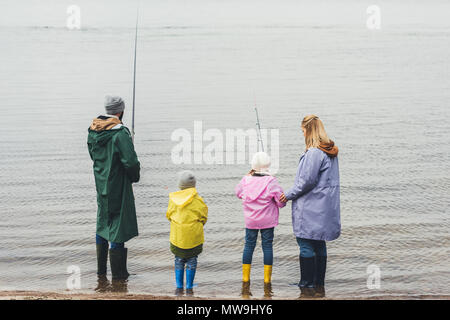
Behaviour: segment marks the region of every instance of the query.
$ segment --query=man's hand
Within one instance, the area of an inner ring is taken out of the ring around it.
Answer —
[[[283,192],[280,197],[280,201],[284,203],[286,203],[288,200]]]

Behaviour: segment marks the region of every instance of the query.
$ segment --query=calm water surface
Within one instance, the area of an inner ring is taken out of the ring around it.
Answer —
[[[239,297],[244,227],[241,203],[234,195],[234,187],[249,169],[247,165],[174,165],[171,160],[171,133],[179,127],[193,131],[194,120],[203,120],[203,129],[254,128],[254,100],[258,105],[263,127],[280,129],[280,169],[276,175],[285,189],[292,185],[299,157],[304,147],[298,121],[306,114],[315,113],[322,118],[330,135],[340,148],[342,236],[328,244],[327,295],[333,297],[389,295],[450,294],[449,252],[450,126],[450,74],[450,21],[433,19],[450,8],[444,1],[425,7],[410,1],[416,21],[398,22],[386,10],[383,30],[372,32],[365,27],[365,4],[345,0],[347,10],[330,20],[317,14],[317,21],[296,19],[292,12],[288,17],[261,15],[247,19],[244,12],[235,15],[232,7],[225,5],[217,23],[200,9],[192,19],[155,16],[149,7],[141,14],[144,21],[139,38],[137,86],[136,147],[142,166],[142,178],[135,188],[140,235],[129,242],[129,291],[171,295],[174,289],[173,256],[169,249],[169,224],[165,217],[169,192],[176,190],[176,172],[183,168],[193,169],[198,177],[198,191],[209,206],[209,220],[205,227],[204,253],[200,254],[195,293],[200,296]],[[106,93],[124,96],[128,106],[124,121],[130,126],[133,37],[132,18],[128,26],[87,26],[79,31],[70,31],[58,24],[44,27],[46,22],[0,27],[0,88],[2,124],[0,128],[0,212],[0,290],[66,290],[67,266],[76,265],[81,268],[82,290],[92,292],[96,285],[95,225],[96,217],[96,195],[91,162],[86,147],[87,129],[92,119],[103,111],[103,98]],[[298,248],[292,230],[289,203],[280,213],[280,224],[275,230],[273,285],[276,298],[296,298],[299,289],[289,285],[299,279]],[[252,289],[255,297],[262,296],[263,268],[262,253],[258,241],[252,272]],[[371,263],[381,267],[381,289],[368,290],[366,269]],[[406,14],[400,2],[394,2],[395,14]],[[356,19],[343,18],[348,11],[355,13]],[[308,11],[300,6],[299,14],[308,18]],[[312,2],[306,2],[311,10],[320,11]],[[267,2],[264,7],[267,13],[274,3]],[[145,11],[155,19],[148,22]]]

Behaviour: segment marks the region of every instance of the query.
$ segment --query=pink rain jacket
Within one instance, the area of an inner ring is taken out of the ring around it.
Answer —
[[[283,192],[275,177],[271,176],[252,176],[248,175],[243,177],[239,184],[236,186],[235,190],[237,197],[243,200],[243,208],[246,228],[251,229],[264,229],[278,226],[279,208],[284,207],[285,203],[280,202],[279,198]]]

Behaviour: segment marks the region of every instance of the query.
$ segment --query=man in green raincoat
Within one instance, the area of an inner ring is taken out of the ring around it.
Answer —
[[[97,261],[97,274],[104,277],[107,271],[108,241],[112,243],[109,251],[112,279],[125,279],[129,276],[126,265],[127,257],[127,250],[124,246],[125,242],[138,235],[138,229],[132,183],[140,181],[140,166],[128,128],[123,125],[121,120],[123,116],[125,106],[123,100],[119,97],[106,96],[105,101],[106,114],[95,118],[90,127],[87,141],[89,153],[92,160],[97,193],[97,201],[98,205],[96,235]]]

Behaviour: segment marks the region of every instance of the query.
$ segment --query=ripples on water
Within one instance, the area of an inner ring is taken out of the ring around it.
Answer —
[[[298,123],[303,115],[314,112],[323,119],[330,135],[340,147],[342,236],[328,245],[327,295],[332,297],[401,294],[449,294],[449,157],[450,129],[446,120],[449,116],[448,39],[450,29],[397,28],[373,34],[363,28],[267,27],[245,29],[171,28],[148,28],[141,31],[137,84],[136,147],[142,166],[142,181],[134,187],[141,235],[129,242],[129,271],[135,273],[128,282],[128,291],[173,294],[173,257],[169,250],[169,225],[165,217],[169,191],[176,190],[176,171],[182,169],[170,161],[171,132],[180,126],[193,131],[193,120],[203,120],[203,128],[252,128],[254,123],[252,104],[256,98],[264,128],[280,128],[280,170],[277,176],[284,189],[291,186],[303,145]],[[82,273],[82,289],[91,292],[97,286],[94,237],[96,204],[92,166],[86,147],[87,128],[92,118],[102,113],[103,96],[108,93],[121,95],[131,102],[132,29],[94,29],[79,33],[56,28],[0,29],[3,59],[0,92],[2,100],[0,203],[3,218],[0,222],[0,289],[65,290],[68,265],[79,265]],[[198,177],[198,191],[211,209],[206,227],[204,251],[199,258],[196,294],[207,296],[239,296],[244,227],[240,201],[235,198],[233,191],[241,176],[248,171],[248,166],[192,165]],[[289,205],[280,213],[280,224],[275,231],[273,289],[276,297],[298,297],[298,289],[289,285],[299,278],[298,248],[292,233]],[[252,272],[252,291],[255,297],[263,295],[263,269],[261,248],[256,247]],[[368,290],[366,269],[371,263],[381,267],[381,290]],[[130,123],[130,103],[124,121]]]

